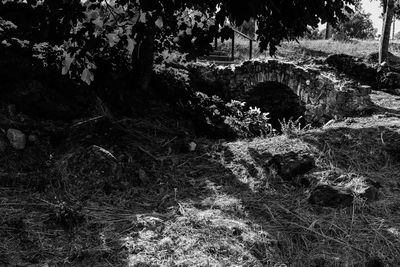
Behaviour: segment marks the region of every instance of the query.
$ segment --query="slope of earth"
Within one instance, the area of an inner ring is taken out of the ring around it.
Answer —
[[[285,266],[398,266],[400,262],[400,98],[380,92],[374,92],[372,98],[376,105],[376,112],[371,116],[334,121],[320,129],[302,130],[288,129],[285,135],[265,139],[239,140],[234,142],[214,141],[198,138],[186,130],[174,115],[136,120],[112,120],[102,116],[61,127],[49,136],[38,130],[38,140],[29,144],[22,152],[5,145],[0,158],[0,265],[9,266]],[[270,164],[273,158],[305,154],[313,158],[316,167],[289,180]],[[333,206],[323,200],[309,201],[310,197],[321,183],[346,192],[336,197]],[[372,198],[365,193],[370,180],[376,188]]]

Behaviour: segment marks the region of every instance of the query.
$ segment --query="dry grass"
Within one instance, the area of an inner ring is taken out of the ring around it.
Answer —
[[[258,140],[248,143],[242,142],[232,143],[228,145],[235,156],[227,166],[245,181],[251,179],[266,179],[270,189],[263,189],[261,201],[255,201],[251,202],[255,218],[259,218],[265,231],[285,244],[288,249],[279,251],[287,264],[293,266],[366,266],[373,258],[377,257],[390,266],[399,265],[398,257],[400,253],[400,240],[397,234],[400,220],[395,211],[400,199],[396,192],[390,192],[399,177],[396,170],[400,167],[398,161],[391,162],[392,158],[382,149],[380,134],[384,128],[363,129],[339,128],[338,124],[328,129],[319,131],[314,130],[306,133],[299,139],[288,140],[284,137],[273,138],[267,141],[263,140]],[[372,178],[382,183],[385,189],[380,201],[373,204],[367,204],[359,198],[351,208],[339,210],[323,209],[310,206],[306,201],[307,190],[279,186],[272,178],[262,173],[258,175],[250,174],[248,166],[259,164],[252,155],[254,150],[261,155],[267,153],[285,153],[289,151],[308,151],[316,156],[318,169],[309,175],[320,181],[333,182],[332,178],[341,176],[341,185],[356,189],[362,187],[364,178]],[[399,133],[387,134],[387,138],[393,142],[399,142]],[[387,127],[394,124],[389,120],[381,123]],[[280,192],[271,196],[269,190],[276,191]],[[356,122],[353,126],[358,127]]]
[[[267,139],[241,140],[234,142],[212,142],[201,139],[193,139],[198,144],[195,152],[183,153],[174,148],[183,140],[175,135],[180,129],[176,122],[164,120],[125,120],[114,125],[119,127],[102,133],[96,133],[97,123],[74,134],[67,152],[59,151],[55,157],[59,163],[42,170],[43,177],[53,175],[45,187],[34,189],[16,185],[1,187],[0,210],[2,216],[0,223],[0,265],[99,266],[328,266],[365,266],[376,261],[391,266],[399,265],[400,245],[399,184],[398,179],[399,159],[386,150],[386,145],[400,143],[399,119],[395,117],[365,117],[335,123],[326,128],[296,132],[295,138],[282,135]],[[314,180],[339,184],[356,192],[363,187],[366,178],[372,178],[383,185],[379,201],[372,203],[357,198],[352,207],[341,209],[323,208],[310,205],[307,200],[310,189],[283,181],[274,173],[264,169],[265,160],[271,155],[303,151],[310,153],[316,158],[317,168],[307,175]],[[115,166],[90,159],[92,152],[81,148],[81,138],[87,136],[87,131],[95,133],[86,144],[95,143],[111,152],[121,162]],[[148,181],[139,181],[138,168],[146,173]],[[19,170],[18,164],[12,161],[7,171]],[[376,96],[377,104],[386,104],[383,97]],[[27,169],[31,159],[19,163]],[[395,108],[396,99],[392,99],[388,108]],[[117,172],[113,175],[107,172],[108,167]]]
[[[296,49],[297,47],[301,48],[305,50],[316,51],[322,52],[328,54],[346,54],[355,56],[359,57],[363,57],[370,54],[378,51],[379,44],[378,41],[356,40],[345,42],[329,40],[302,40],[298,43],[294,42],[287,42],[282,45],[283,49]]]
[[[343,42],[344,41],[324,40],[310,40],[302,39],[297,42],[295,41],[283,42],[277,52],[276,57],[287,60],[300,61],[306,61],[312,58],[325,57],[330,54],[346,54],[358,57],[363,58],[373,53],[378,53],[379,41],[375,40],[354,40]],[[249,56],[249,41],[240,37],[235,38],[235,57],[239,60],[248,60]],[[260,60],[270,58],[268,51],[260,53],[257,42],[253,43],[253,58],[262,59]],[[400,43],[397,41],[392,41],[389,49],[393,54],[398,55],[400,54]],[[225,51],[230,55],[231,51],[231,40],[229,40],[219,44],[219,49]]]
[[[0,184],[0,265],[9,266],[128,266],[382,266],[400,266],[400,215],[399,152],[396,148],[400,142],[400,120],[396,115],[400,106],[400,100],[378,92],[372,97],[382,114],[338,122],[322,129],[296,130],[294,135],[283,135],[267,139],[240,140],[233,142],[204,140],[188,133],[181,121],[159,116],[142,120],[92,121],[83,124],[83,128],[74,128],[64,149],[44,145],[32,146],[26,152],[1,155],[2,170],[11,176],[24,171],[29,179],[33,170],[39,170],[34,177],[41,187],[18,179],[12,184]],[[294,182],[283,181],[279,176],[265,168],[265,162],[271,155],[306,151],[314,156],[317,167],[307,175],[312,181],[337,184],[357,192],[365,186],[365,179],[372,178],[381,184],[380,199],[370,204],[358,196],[351,207],[338,209],[313,206],[307,200],[311,189]],[[110,152],[116,160],[96,156],[91,145],[98,145]],[[193,141],[198,145],[194,152],[181,151],[182,143]]]

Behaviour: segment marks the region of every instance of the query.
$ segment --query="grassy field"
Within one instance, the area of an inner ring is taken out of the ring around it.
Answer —
[[[293,41],[282,43],[277,52],[276,57],[279,58],[297,61],[301,61],[311,57],[325,57],[330,54],[346,54],[363,58],[373,53],[377,53],[379,48],[379,41],[375,40],[354,40],[346,42],[327,40],[305,40]],[[241,60],[247,60],[249,57],[249,41],[240,37],[235,38],[235,57]],[[268,51],[260,52],[256,42],[253,46],[253,52],[254,58],[261,59],[270,58]],[[390,45],[389,51],[396,55],[400,55],[400,43],[397,41],[392,41]],[[230,52],[231,50],[231,41],[229,40],[219,45],[219,49]]]

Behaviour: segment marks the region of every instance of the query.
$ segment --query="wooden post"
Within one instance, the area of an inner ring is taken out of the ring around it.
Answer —
[[[249,60],[253,59],[252,58],[252,54],[253,44],[253,40],[250,39],[250,43],[249,54]]]
[[[231,58],[233,62],[234,60],[235,45],[235,34],[233,31],[232,36],[232,49]]]
[[[254,26],[255,30],[254,35],[254,39],[257,40],[257,34],[258,26],[256,18],[254,21]]]
[[[395,37],[395,25],[396,19],[394,15],[393,20],[393,27],[392,38],[394,41]]]
[[[214,44],[214,51],[217,50],[218,42],[217,37],[215,37]]]

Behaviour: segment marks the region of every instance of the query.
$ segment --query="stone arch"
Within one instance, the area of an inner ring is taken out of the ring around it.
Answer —
[[[243,96],[243,100],[247,103],[248,106],[257,106],[264,112],[270,112],[271,123],[274,128],[280,130],[280,125],[279,120],[287,119],[296,119],[305,116],[306,109],[306,105],[293,90],[293,89],[283,83],[276,81],[265,81],[257,84]],[[305,123],[304,119],[300,121]]]
[[[204,91],[204,88],[200,88],[195,84],[207,84],[207,87],[224,98],[244,101],[249,92],[254,89],[257,85],[267,82],[275,82],[283,85],[291,89],[294,94],[296,94],[304,105],[306,110],[304,116],[307,122],[320,124],[337,117],[351,116],[371,108],[371,103],[369,94],[372,89],[368,86],[356,86],[352,85],[344,88],[337,81],[322,73],[319,70],[312,67],[301,67],[291,63],[274,60],[269,60],[265,61],[246,61],[239,65],[223,66],[219,66],[204,64],[194,64],[188,67],[190,74],[192,84],[196,90]]]

